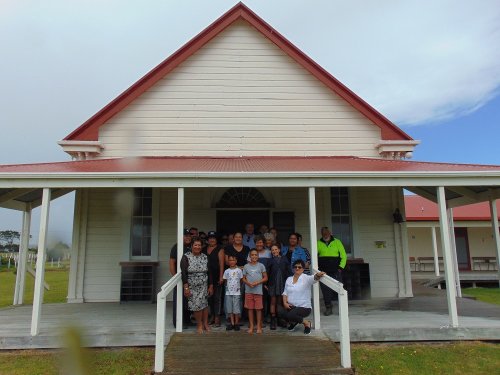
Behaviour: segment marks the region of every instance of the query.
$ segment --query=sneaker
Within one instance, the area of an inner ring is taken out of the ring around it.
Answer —
[[[290,323],[288,326],[288,331],[293,331],[297,325],[299,323]]]
[[[234,327],[234,331],[240,331],[240,326],[239,325],[235,325]]]
[[[234,326],[230,324],[231,325],[227,325],[226,327],[226,331],[229,331],[235,329],[236,331],[236,327],[234,327]],[[239,328],[237,325],[238,329],[239,331]]]
[[[307,335],[311,333],[311,328],[306,326],[304,329],[304,334],[305,334]]]
[[[329,316],[333,314],[332,307],[333,306],[327,306],[324,313],[325,316]]]

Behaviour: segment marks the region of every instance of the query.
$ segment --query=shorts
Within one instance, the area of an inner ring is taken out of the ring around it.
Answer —
[[[260,310],[263,309],[263,296],[260,294],[245,293],[245,308],[250,309]]]
[[[240,305],[241,296],[239,295],[226,295],[224,300],[225,312],[227,314],[241,314],[241,310]]]

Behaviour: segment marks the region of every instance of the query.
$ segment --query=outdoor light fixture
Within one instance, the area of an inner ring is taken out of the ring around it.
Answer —
[[[396,208],[393,214],[393,217],[394,223],[400,223],[404,222],[403,218],[399,210],[399,208]]]

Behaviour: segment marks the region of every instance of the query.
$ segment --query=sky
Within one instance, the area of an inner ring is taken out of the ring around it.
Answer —
[[[344,0],[312,1],[284,0],[250,0],[243,2],[310,57],[420,143],[414,153],[413,160],[500,165],[500,154],[497,150],[500,128],[500,6],[499,0],[373,1]],[[131,85],[238,2],[227,0],[140,1],[122,0],[42,0],[0,0],[0,125],[2,132],[0,164],[12,164],[70,160],[57,143]],[[49,235],[52,241],[62,240],[69,244],[71,238],[72,194],[52,202]],[[20,229],[21,214],[0,208],[0,229]],[[38,232],[37,209],[31,231]]]

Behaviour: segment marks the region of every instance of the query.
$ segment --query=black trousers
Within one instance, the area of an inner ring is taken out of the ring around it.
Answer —
[[[303,323],[304,318],[308,316],[311,312],[311,308],[298,307],[294,307],[290,310],[286,310],[283,306],[279,305],[278,308],[278,316],[283,319],[284,319],[289,322],[296,323]]]
[[[183,325],[185,326],[190,324],[190,313],[187,308],[188,304],[187,303],[187,298],[183,296]],[[173,318],[172,322],[174,327],[176,327],[177,301],[177,288],[176,286],[173,290],[173,315],[172,313]]]
[[[325,306],[328,307],[332,305],[332,301],[337,301],[339,297],[336,292],[328,287],[324,284],[320,282],[321,292],[322,294],[323,292],[323,299],[325,302]],[[341,272],[338,268],[334,270],[327,270],[321,269],[321,271],[326,272],[327,275],[332,277],[336,280],[340,282],[342,282],[342,270]]]
[[[212,319],[216,316],[218,316],[222,314],[222,304],[224,293],[224,286],[217,283],[218,284],[214,284],[214,291],[213,295],[208,298],[209,308],[209,309]]]

